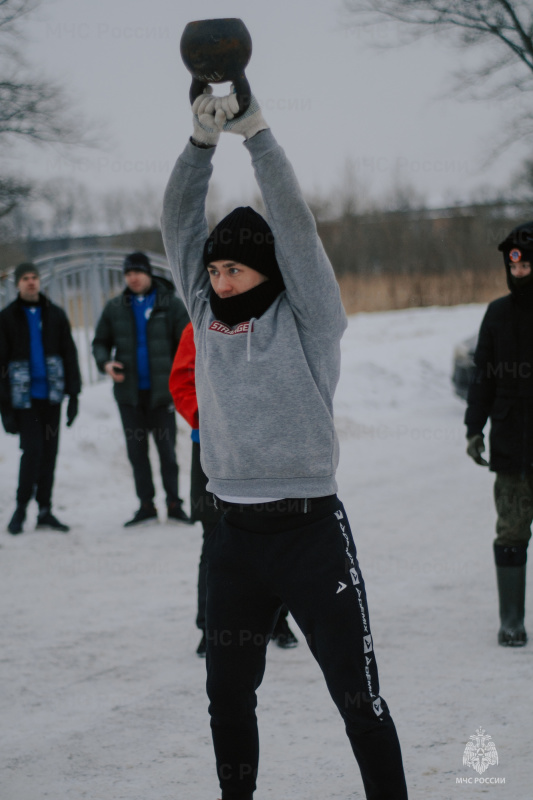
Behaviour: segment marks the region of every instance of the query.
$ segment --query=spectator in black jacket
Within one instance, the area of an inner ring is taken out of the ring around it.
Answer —
[[[158,451],[163,485],[166,495],[167,517],[179,522],[192,523],[182,507],[182,501],[178,494],[178,467],[175,450],[176,440],[176,421],[174,407],[168,384],[172,363],[182,332],[189,320],[184,304],[175,294],[174,287],[169,281],[152,275],[151,263],[145,253],[135,252],[125,258],[124,265],[125,291],[107,303],[98,322],[93,343],[93,354],[99,370],[109,375],[114,383],[114,393],[122,419],[129,459],[133,469],[136,492],[140,502],[140,508],[124,526],[130,526],[157,519],[157,510],[154,504],[155,491],[149,457],[149,433],[151,432]]]
[[[0,409],[3,426],[7,433],[20,434],[20,447],[22,451],[15,511],[7,528],[14,535],[22,532],[28,503],[34,495],[39,507],[37,529],[49,528],[64,532],[70,530],[52,514],[52,492],[59,437],[61,403],[65,394],[70,396],[67,408],[67,426],[71,425],[78,413],[78,396],[81,386],[77,354],[66,313],[41,293],[39,272],[33,263],[24,263],[16,267],[14,276],[19,296],[0,313]]]
[[[498,636],[499,645],[508,646],[523,646],[528,641],[524,625],[526,563],[533,516],[533,221],[516,227],[498,247],[503,254],[510,293],[490,303],[481,325],[475,357],[476,373],[470,388],[465,419],[468,440],[467,453],[480,465],[489,466],[482,454],[485,450],[483,430],[489,417],[491,421],[490,443],[490,469],[496,473],[494,491],[497,519],[494,550],[499,596],[501,625]]]

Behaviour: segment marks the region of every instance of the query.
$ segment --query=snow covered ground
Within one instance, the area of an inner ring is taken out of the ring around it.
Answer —
[[[55,494],[55,512],[72,527],[70,535],[34,531],[35,508],[21,537],[4,533],[12,510],[18,459],[17,439],[0,432],[0,583],[1,587],[0,716],[1,800],[215,800],[218,796],[204,691],[204,663],[194,655],[199,635],[194,625],[196,573],[202,530],[165,522],[131,531],[121,527],[137,506],[119,420],[109,385],[105,382],[84,389],[80,414],[73,427],[62,431]],[[343,371],[335,403],[341,446],[339,493],[347,508],[366,581],[383,695],[392,709],[402,744],[411,798],[439,800],[480,797],[530,800],[533,784],[531,706],[533,644],[513,651],[497,646],[497,600],[492,553],[494,518],[491,475],[466,458],[462,402],[453,395],[449,379],[453,345],[477,330],[484,307],[464,306],[354,316],[343,340]],[[308,649],[303,644],[288,653],[269,645],[267,672],[258,696],[262,752],[257,800],[353,800],[364,797],[360,777],[339,718]],[[481,776],[493,783],[474,784],[478,774],[461,763],[465,744],[480,726],[492,736],[500,761]],[[181,495],[187,499],[190,447],[186,423],[180,422]],[[533,593],[527,599],[531,619]]]

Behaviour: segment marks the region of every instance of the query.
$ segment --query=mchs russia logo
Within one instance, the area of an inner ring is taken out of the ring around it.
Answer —
[[[490,735],[486,734],[484,729],[479,727],[474,734],[470,736],[463,753],[463,765],[470,767],[476,771],[479,776],[482,776],[490,766],[498,765],[498,755],[495,744]],[[497,777],[456,777],[456,783],[473,783],[486,784],[505,783],[505,778]]]
[[[498,764],[498,756],[495,745],[490,735],[486,735],[484,729],[478,728],[475,734],[470,736],[470,740],[466,745],[463,756],[463,764],[473,768],[478,774],[483,774],[490,766]]]

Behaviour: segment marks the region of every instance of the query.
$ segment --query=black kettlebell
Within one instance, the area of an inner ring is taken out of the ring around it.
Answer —
[[[251,88],[243,71],[251,58],[252,44],[250,33],[241,19],[235,18],[216,19],[193,21],[186,25],[181,38],[180,51],[183,62],[193,77],[189,93],[191,105],[209,84],[231,81],[234,85],[239,106],[237,117],[244,113],[251,103]]]

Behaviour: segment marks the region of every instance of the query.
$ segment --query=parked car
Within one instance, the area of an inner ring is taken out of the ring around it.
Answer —
[[[459,343],[454,349],[452,381],[455,393],[461,398],[467,400],[468,390],[475,371],[474,359],[474,355],[477,344],[478,335],[476,334]]]

